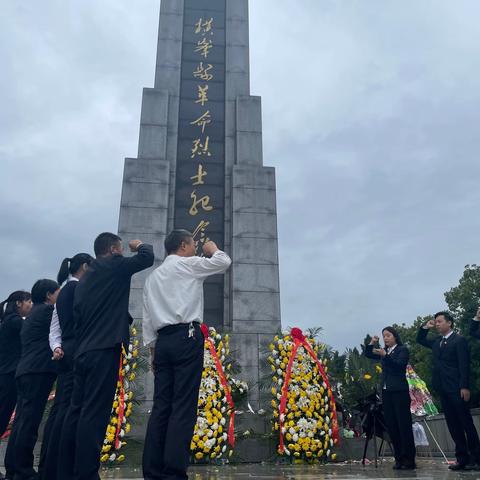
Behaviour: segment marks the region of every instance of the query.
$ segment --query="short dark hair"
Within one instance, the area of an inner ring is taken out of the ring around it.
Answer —
[[[46,301],[48,292],[52,294],[58,290],[59,286],[57,282],[53,280],[47,279],[43,279],[36,281],[32,288],[31,295],[32,303],[37,304],[42,303]]]
[[[444,316],[445,320],[450,322],[451,323],[451,327],[453,330],[454,323],[454,319],[451,313],[447,311],[439,311],[441,312],[437,312],[434,316],[434,320],[435,319],[440,316]]]
[[[99,234],[95,240],[94,245],[94,251],[96,256],[107,255],[110,251],[111,247],[115,245],[122,240],[118,235],[108,232],[104,232]]]
[[[31,299],[31,295],[30,292],[24,291],[19,290],[12,293],[9,296],[4,302],[0,303],[0,319],[2,319],[9,314],[18,312],[18,308],[15,302],[23,302]]]
[[[404,345],[403,344],[400,337],[399,333],[393,327],[389,326],[382,328],[382,335],[384,331],[387,331],[391,333],[394,337],[398,346]]]
[[[176,229],[169,234],[165,240],[164,244],[167,255],[174,253],[180,248],[182,242],[188,243],[189,240],[194,238],[193,237],[192,233],[184,229]]]

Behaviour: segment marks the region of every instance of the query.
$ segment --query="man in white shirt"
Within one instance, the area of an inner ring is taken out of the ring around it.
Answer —
[[[154,386],[154,402],[147,430],[143,458],[143,472],[145,480],[182,480],[188,478],[186,472],[189,461],[191,440],[197,416],[198,395],[203,367],[204,339],[199,325],[203,322],[203,283],[207,277],[226,272],[232,260],[211,241],[203,245],[204,258],[196,256],[196,246],[191,233],[185,230],[173,230],[165,241],[166,259],[146,280],[143,298],[143,343],[150,348],[155,379]]]

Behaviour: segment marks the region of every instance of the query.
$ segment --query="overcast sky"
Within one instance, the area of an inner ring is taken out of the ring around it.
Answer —
[[[479,262],[480,148],[480,4],[476,1],[398,1],[250,0],[251,91],[263,100],[264,164],[276,167],[283,325],[323,326],[325,341],[340,349],[360,343],[365,333],[378,333],[383,326],[395,322],[411,322],[419,315],[427,315],[445,307],[443,293],[458,282],[465,264]],[[0,7],[0,250],[0,298],[17,288],[29,289],[38,277],[55,277],[62,258],[78,251],[90,251],[96,233],[117,228],[124,157],[136,157],[142,87],[153,87],[159,0],[77,0],[2,0]]]

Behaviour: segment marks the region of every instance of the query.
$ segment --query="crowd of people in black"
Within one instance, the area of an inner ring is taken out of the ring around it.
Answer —
[[[470,393],[470,354],[467,339],[454,331],[454,318],[448,311],[441,311],[419,329],[416,341],[421,345],[432,350],[433,360],[432,386],[440,399],[447,426],[455,445],[456,462],[448,467],[452,471],[480,470],[480,441],[469,409]],[[373,336],[365,351],[367,357],[382,363],[382,379],[381,386],[383,411],[386,428],[393,447],[395,460],[394,469],[403,470],[412,470],[416,468],[415,458],[416,454],[411,420],[409,387],[406,376],[406,369],[409,362],[409,350],[402,342],[397,331],[391,327],[385,327],[382,332],[385,348],[380,348],[378,336]],[[480,307],[471,322],[470,331],[471,336],[480,339]],[[437,335],[429,335],[429,331],[436,329]]]
[[[99,235],[94,242],[95,259],[84,252],[62,261],[56,281],[49,279],[37,280],[30,291],[14,291],[0,306],[0,437],[4,434],[14,412],[14,418],[5,454],[5,480],[99,480],[100,457],[117,385],[122,345],[128,348],[130,327],[133,320],[129,313],[129,298],[132,275],[154,265],[153,247],[139,240],[129,241],[131,256],[124,256],[122,242],[116,234],[106,232]],[[203,338],[199,327],[203,320],[203,282],[208,276],[225,272],[231,264],[231,259],[210,240],[203,245],[203,257],[197,256],[197,246],[190,232],[183,230],[173,230],[165,240],[166,259],[147,278],[144,294],[143,328],[145,345],[150,348],[155,379],[154,401],[145,444],[143,465],[146,479],[186,479],[189,447],[196,419],[196,412],[203,361]],[[34,449],[37,442],[39,429],[49,396],[56,381],[55,396],[44,430],[37,472],[34,467]]]

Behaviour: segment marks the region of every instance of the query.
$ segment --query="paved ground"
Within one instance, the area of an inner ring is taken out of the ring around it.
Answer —
[[[384,461],[376,470],[373,465],[363,466],[357,463],[320,465],[316,466],[249,465],[214,467],[194,467],[189,470],[189,480],[246,480],[250,479],[269,480],[314,480],[318,479],[331,480],[393,479],[446,480],[463,479],[467,480],[480,479],[480,472],[464,472],[460,473],[450,472],[445,465],[438,461],[420,460],[416,471],[392,471],[392,461]],[[126,480],[136,480],[142,478],[139,470],[128,470],[120,468],[107,470],[102,473],[102,478],[107,479],[120,478]]]
[[[446,465],[439,459],[432,460],[430,456],[428,459],[417,459],[417,471],[392,471],[393,460],[388,458],[379,463],[379,468],[375,469],[373,464],[363,466],[358,462],[353,462],[323,465],[290,465],[260,464],[246,464],[219,466],[201,466],[191,467],[189,474],[190,480],[248,480],[252,479],[267,480],[329,480],[398,479],[407,480],[411,479],[426,480],[480,480],[480,472],[465,472],[457,473],[449,471]],[[134,468],[124,465],[120,467],[104,468],[101,473],[102,479],[138,480],[143,478],[140,468]],[[3,471],[3,464],[6,442],[0,442],[0,471]],[[131,461],[140,464],[142,458],[137,455],[132,455]],[[39,446],[37,444],[36,453],[37,460]]]

